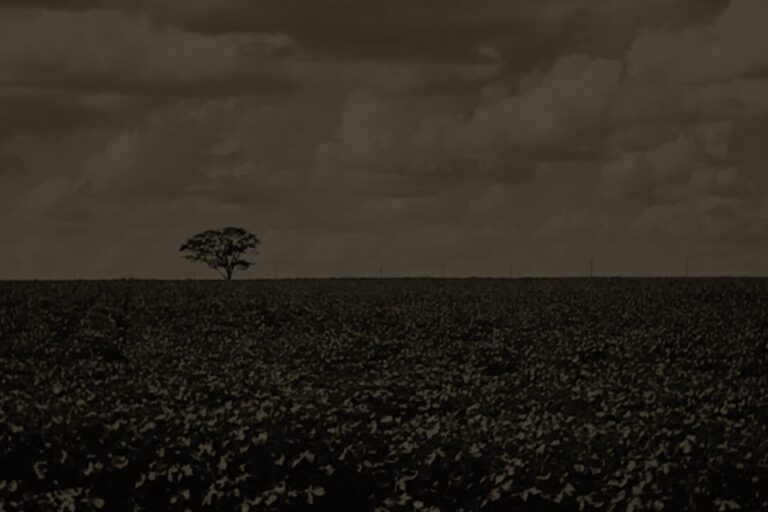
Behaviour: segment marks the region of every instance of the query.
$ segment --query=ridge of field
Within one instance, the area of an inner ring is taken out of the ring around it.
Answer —
[[[768,510],[768,279],[384,279],[345,280],[0,282],[0,510],[407,510]]]

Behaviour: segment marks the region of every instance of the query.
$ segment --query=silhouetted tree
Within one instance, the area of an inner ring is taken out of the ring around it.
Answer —
[[[183,257],[191,261],[204,263],[218,272],[224,278],[230,281],[235,270],[247,270],[253,263],[247,260],[248,256],[258,254],[257,248],[261,241],[255,235],[241,228],[228,227],[218,230],[208,230],[197,234],[189,238],[178,250],[183,253]]]

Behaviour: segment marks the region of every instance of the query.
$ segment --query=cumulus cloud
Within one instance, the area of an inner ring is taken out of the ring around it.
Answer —
[[[137,172],[136,166],[140,149],[140,139],[137,131],[126,131],[118,134],[109,142],[103,150],[91,156],[85,164],[87,174],[94,192],[103,192],[120,185],[131,178],[133,173]]]
[[[697,121],[726,121],[765,115],[768,110],[768,97],[763,76],[768,68],[768,36],[764,28],[768,22],[768,6],[762,0],[732,0],[709,21],[690,22],[683,28],[643,27],[628,47],[624,56],[626,75],[610,109],[610,116],[613,123],[631,123],[641,121],[660,121],[669,124]]]
[[[517,94],[503,97],[491,103],[477,107],[468,122],[455,128],[449,136],[450,141],[469,148],[510,147],[525,149],[533,149],[573,143],[583,131],[592,129],[599,124],[612,95],[619,87],[622,64],[618,60],[594,59],[584,55],[574,55],[559,59],[545,75],[535,73],[524,78]]]
[[[725,6],[719,2],[598,0],[560,1],[488,2],[479,7],[452,0],[437,13],[412,2],[323,5],[294,0],[269,7],[236,0],[197,1],[194,6],[119,0],[69,2],[0,0],[0,153],[0,201],[16,196],[31,226],[68,216],[85,232],[112,224],[138,230],[156,241],[173,233],[228,222],[267,222],[277,231],[305,238],[292,246],[288,234],[274,241],[276,258],[300,260],[317,248],[315,260],[328,264],[385,254],[406,263],[415,251],[427,264],[439,257],[472,260],[474,250],[489,261],[520,246],[545,254],[564,240],[577,253],[622,238],[629,246],[639,234],[727,242],[728,229],[755,240],[764,237],[757,200],[766,190],[761,136],[767,116],[765,4],[758,0],[733,0]]]
[[[696,195],[709,194],[731,195],[742,182],[738,169],[727,161],[732,126],[728,123],[702,123],[680,133],[674,138],[649,149],[622,153],[602,166],[603,191],[611,198],[631,198],[661,201],[677,200]]]
[[[82,180],[76,180],[62,177],[48,180],[38,185],[28,193],[26,204],[26,212],[33,217],[37,217],[48,213],[63,202],[72,197],[77,191],[81,189],[84,183]]]
[[[646,31],[635,40],[627,55],[629,76],[654,75],[675,82],[698,82],[736,77],[768,68],[768,31],[764,30],[768,22],[768,4],[762,0],[733,0],[718,19],[712,25],[677,31]]]
[[[768,113],[768,97],[762,75],[768,68],[768,41],[764,27],[768,22],[768,3],[751,0],[733,0],[711,22],[690,25],[682,29],[652,29],[642,30],[626,52],[627,74],[611,108],[612,121],[616,126],[611,136],[604,141],[604,160],[600,174],[600,187],[604,195],[613,200],[625,200],[622,207],[629,212],[630,232],[652,236],[671,236],[690,241],[703,240],[719,241],[755,239],[758,222],[754,198],[766,188],[756,161],[741,155],[751,143],[734,138],[734,133],[751,125],[761,130],[759,121]]]
[[[559,59],[547,73],[533,73],[523,79],[516,94],[495,97],[488,103],[477,107],[467,119],[458,114],[445,115],[418,104],[382,99],[365,90],[354,91],[347,98],[341,111],[340,124],[333,139],[317,147],[315,176],[320,180],[364,180],[370,172],[431,173],[437,175],[458,173],[470,176],[502,177],[506,181],[517,181],[530,176],[532,155],[538,153],[557,158],[562,154],[579,155],[587,142],[585,134],[599,127],[611,96],[618,87],[622,66],[620,62],[577,55]]]
[[[507,202],[507,192],[504,185],[496,183],[485,189],[480,196],[470,200],[469,207],[470,212],[479,215],[496,212],[505,206]]]
[[[365,89],[352,92],[347,98],[342,108],[340,125],[336,132],[332,150],[333,158],[351,165],[365,165],[385,159],[391,160],[397,157],[396,153],[403,150],[404,137],[408,132],[416,119],[404,107],[393,101],[386,101],[375,97]]]
[[[749,79],[736,79],[702,85],[687,91],[681,102],[683,109],[688,112],[696,112],[701,116],[728,118],[752,118],[768,115],[768,80],[757,78]]]
[[[311,174],[312,183],[316,188],[361,193],[371,189],[381,189],[381,180],[389,180],[383,174],[400,168],[408,157],[405,146],[405,138],[415,120],[415,116],[396,101],[379,98],[366,89],[360,89],[352,92],[347,96],[341,109],[339,124],[335,131],[333,138],[317,145],[314,150],[314,162]]]
[[[271,110],[232,100],[189,100],[155,111],[137,126],[115,133],[90,155],[83,165],[83,177],[92,193],[125,200],[131,197],[161,197],[169,199],[189,195],[204,195],[221,201],[241,204],[271,202],[284,197],[296,183],[297,175],[288,158],[280,159],[283,152],[291,150],[269,140],[279,141],[279,134],[266,137],[260,134],[274,128],[275,115]]]

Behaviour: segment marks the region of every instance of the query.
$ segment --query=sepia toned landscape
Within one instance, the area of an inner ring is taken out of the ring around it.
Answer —
[[[0,0],[0,512],[326,511],[331,512],[698,512],[768,512],[768,0]]]

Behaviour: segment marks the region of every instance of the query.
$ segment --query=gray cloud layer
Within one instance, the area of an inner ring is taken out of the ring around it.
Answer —
[[[253,275],[271,275],[274,264],[295,275],[373,274],[382,263],[394,273],[437,273],[445,262],[459,274],[507,274],[510,263],[521,272],[556,275],[582,273],[586,259],[597,258],[607,273],[676,273],[685,254],[699,257],[704,273],[763,273],[768,217],[768,182],[762,141],[768,127],[768,8],[763,0],[641,2],[627,0],[520,2],[485,2],[478,6],[452,1],[436,9],[424,2],[310,2],[298,0],[265,5],[232,0],[179,3],[81,0],[63,8],[54,2],[0,2],[0,228],[8,242],[0,252],[0,276],[186,276],[191,271],[176,260],[175,246],[193,230],[233,223],[256,230],[265,240],[262,263]]]

